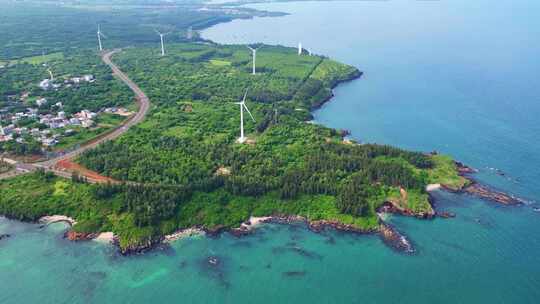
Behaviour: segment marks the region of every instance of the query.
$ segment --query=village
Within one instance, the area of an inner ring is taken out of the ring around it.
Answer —
[[[11,141],[15,141],[19,143],[23,143],[33,140],[40,142],[43,148],[52,147],[58,144],[63,137],[71,136],[80,131],[86,129],[96,126],[96,120],[98,116],[104,113],[113,114],[123,116],[128,116],[133,114],[126,109],[121,107],[115,107],[103,108],[96,112],[85,109],[70,115],[64,111],[62,102],[57,102],[53,104],[46,98],[41,96],[30,102],[27,101],[28,97],[28,93],[26,92],[21,94],[20,100],[15,103],[19,105],[16,112],[7,106],[0,108],[0,143]],[[39,82],[38,87],[45,91],[52,90],[57,90],[63,86],[67,88],[85,82],[91,83],[95,81],[94,75],[86,75],[79,77],[74,77],[64,80],[62,84],[55,83],[52,74],[50,79],[45,79]],[[20,110],[21,103],[28,107],[24,110]]]

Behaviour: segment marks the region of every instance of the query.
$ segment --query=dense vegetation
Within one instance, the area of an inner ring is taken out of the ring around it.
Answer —
[[[89,185],[76,178],[70,181],[41,172],[0,182],[0,213],[23,220],[34,220],[46,214],[63,214],[76,218],[78,222],[74,229],[81,232],[114,231],[119,237],[122,248],[144,243],[180,228],[196,226],[212,229],[237,226],[251,216],[300,215],[312,220],[334,220],[367,230],[376,229],[378,221],[375,212],[386,200],[398,201],[401,206],[420,214],[432,212],[425,189],[428,183],[447,181],[457,185],[461,182],[451,159],[403,150],[387,146],[343,141],[343,132],[311,123],[311,111],[332,96],[331,89],[340,82],[358,77],[361,73],[354,68],[319,56],[298,56],[295,49],[266,45],[257,52],[257,75],[251,75],[251,52],[244,46],[220,46],[209,43],[167,43],[167,56],[161,57],[157,46],[126,49],[112,59],[150,96],[152,110],[144,122],[132,128],[122,137],[83,154],[78,160],[83,166],[122,182],[118,184]],[[39,43],[54,46],[50,50],[62,50],[61,57],[49,56],[46,62],[61,75],[70,75],[83,69],[96,76],[101,87],[83,88],[80,95],[62,91],[36,92],[54,100],[64,99],[71,112],[81,108],[95,109],[129,100],[127,91],[111,78],[108,71],[90,51],[67,51],[50,40]],[[113,30],[128,27],[127,23],[138,11],[122,8],[112,22],[103,22],[110,13],[92,13],[91,23],[101,23],[112,37],[107,43],[146,42],[154,39],[151,24],[169,24],[175,31],[196,23],[205,24],[219,21],[225,15],[213,11],[194,13],[179,21],[175,16],[186,8],[173,9],[169,12],[157,10],[155,15],[144,15],[126,36]],[[0,72],[1,94],[8,95],[28,90],[31,96],[37,96],[30,84],[48,76],[38,56],[24,58]],[[247,104],[254,116],[255,123],[245,116],[245,127],[249,141],[245,144],[236,143],[239,132],[238,100],[248,88]],[[95,39],[93,25],[87,25],[87,33],[72,40],[78,44]],[[64,7],[57,13],[61,22],[68,22],[61,15],[72,9],[83,15],[85,10]],[[3,50],[5,57],[16,58],[16,49],[8,47]],[[36,48],[28,45],[22,52],[35,54]],[[13,45],[20,47],[22,43],[10,36]],[[61,31],[63,41],[72,34]]]

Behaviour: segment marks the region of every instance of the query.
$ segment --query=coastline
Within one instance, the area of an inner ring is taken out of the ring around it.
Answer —
[[[65,237],[72,241],[94,240],[99,242],[113,244],[119,249],[120,253],[125,255],[141,253],[151,249],[186,237],[207,235],[211,237],[226,232],[238,237],[250,234],[258,226],[264,223],[285,224],[304,223],[311,232],[319,233],[327,229],[351,233],[364,234],[378,234],[386,245],[399,252],[410,253],[415,251],[410,241],[394,227],[384,222],[383,218],[379,216],[377,227],[366,230],[361,229],[354,226],[342,223],[337,220],[317,220],[311,221],[304,217],[296,215],[270,215],[263,217],[251,217],[237,227],[229,228],[219,225],[215,227],[190,227],[182,229],[168,235],[155,235],[136,243],[121,244],[119,239],[113,232],[93,233],[78,232],[73,229],[66,230]],[[444,218],[454,217],[454,214],[436,212],[433,203],[433,197],[428,193],[439,189],[452,190],[443,184],[430,184],[426,187],[429,197],[429,202],[432,208],[432,212],[415,212],[407,208],[402,207],[390,201],[385,202],[378,212],[398,214],[405,216],[412,216],[423,219],[431,219],[437,216]],[[328,97],[312,105],[310,112],[319,108],[334,97],[334,89],[341,84],[361,78],[364,73],[356,69],[331,83],[331,91]],[[40,218],[39,222],[47,224],[63,221],[72,226],[78,223],[72,218],[61,215],[54,215]],[[464,177],[471,182],[472,178],[465,175],[475,173],[473,169],[459,162],[455,162],[459,175]],[[469,187],[454,190],[457,192],[474,193]],[[472,181],[471,185],[477,184]]]
[[[377,233],[393,248],[407,252],[413,252],[411,243],[393,227],[387,224],[380,218],[378,227],[367,230],[363,230],[351,225],[345,224],[335,220],[324,220],[310,221],[304,217],[296,215],[272,215],[264,217],[252,217],[233,229],[219,225],[211,228],[191,227],[179,230],[169,235],[154,235],[137,243],[120,245],[120,240],[112,232],[96,233],[90,233],[78,232],[73,229],[68,230],[65,235],[70,240],[74,241],[93,240],[116,244],[123,254],[139,253],[151,249],[159,244],[168,243],[186,237],[197,235],[215,236],[223,232],[228,232],[238,237],[249,234],[259,225],[263,223],[290,224],[294,222],[304,222],[309,230],[318,233],[328,228],[346,232],[365,234],[373,234]],[[453,189],[442,184],[430,184],[427,188],[428,193],[440,189],[479,196],[483,198],[500,202],[504,204],[514,204],[515,198],[501,192],[494,191],[478,183],[467,174],[474,174],[474,170],[456,161],[459,174],[469,180],[470,184],[459,189]],[[390,201],[385,203],[380,211],[425,219],[429,219],[439,216],[444,218],[452,217],[456,215],[435,212],[433,197],[429,194],[429,202],[434,212],[414,212],[406,207],[404,208]],[[338,79],[333,79],[330,83],[330,93],[319,101],[313,102],[310,107],[310,113],[323,106],[335,96],[333,90],[340,84],[358,79],[363,76],[363,72],[354,67],[354,70]],[[42,218],[44,223],[48,224],[61,221],[68,223],[71,227],[76,224],[75,220],[65,216],[55,215]],[[347,135],[343,132],[342,139]]]

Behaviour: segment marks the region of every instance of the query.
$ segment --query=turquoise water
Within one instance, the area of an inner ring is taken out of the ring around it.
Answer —
[[[330,232],[314,234],[299,226],[265,225],[252,236],[240,239],[225,234],[216,239],[194,238],[177,241],[169,248],[134,257],[119,257],[112,247],[94,242],[72,243],[61,238],[65,225],[56,224],[40,230],[38,226],[0,219],[0,233],[10,233],[13,237],[0,241],[0,303],[144,303],[151,302],[218,303],[459,303],[537,303],[540,296],[540,214],[532,209],[540,199],[540,125],[536,121],[540,108],[540,80],[534,73],[540,69],[539,3],[531,1],[397,1],[266,4],[254,7],[290,12],[290,16],[237,21],[212,27],[203,35],[218,42],[248,42],[259,41],[295,46],[300,39],[305,47],[358,67],[366,73],[362,79],[339,86],[334,99],[315,114],[317,122],[351,130],[354,138],[366,142],[388,143],[406,148],[447,153],[481,170],[478,179],[527,199],[531,205],[506,207],[460,195],[436,192],[437,207],[457,213],[456,219],[424,221],[392,216],[391,221],[412,239],[418,252],[413,256],[399,254],[386,247],[377,236],[360,236]],[[213,266],[206,261],[209,256],[217,256],[220,264]],[[505,171],[506,177],[496,175],[492,167]]]

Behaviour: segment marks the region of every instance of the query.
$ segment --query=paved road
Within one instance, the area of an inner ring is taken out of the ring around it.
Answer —
[[[112,131],[95,139],[75,150],[55,158],[45,161],[31,164],[27,163],[19,163],[15,164],[16,170],[4,174],[0,174],[0,179],[8,178],[36,170],[42,168],[63,177],[71,177],[70,173],[63,171],[59,171],[54,168],[55,164],[62,160],[71,159],[90,149],[94,148],[98,145],[106,141],[116,139],[127,131],[132,126],[139,123],[145,118],[150,106],[150,101],[143,91],[125,74],[111,61],[111,56],[121,50],[118,49],[102,53],[102,61],[112,69],[114,75],[118,77],[122,81],[133,91],[139,104],[138,112],[127,121]]]

